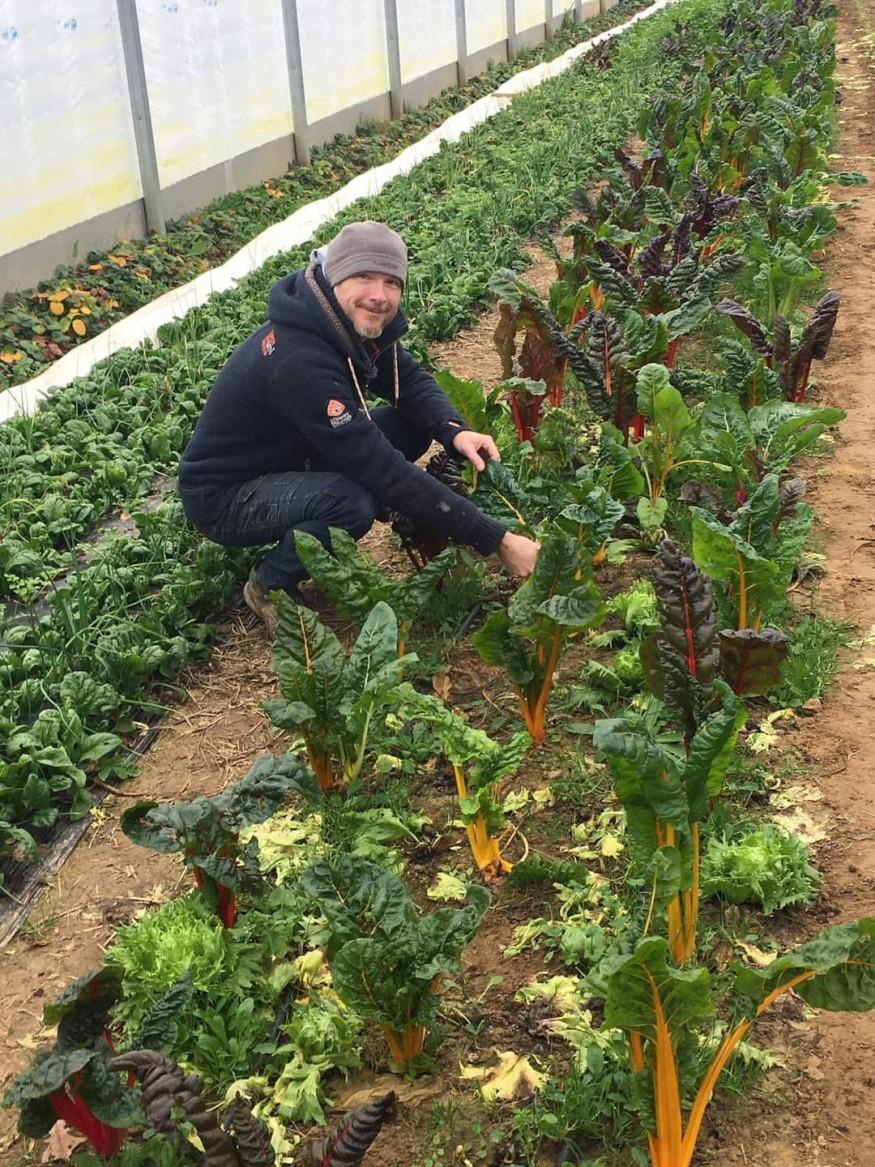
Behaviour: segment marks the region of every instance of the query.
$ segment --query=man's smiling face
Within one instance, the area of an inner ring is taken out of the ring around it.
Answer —
[[[403,289],[401,281],[394,277],[379,272],[362,272],[347,278],[334,286],[334,292],[341,307],[359,335],[368,339],[376,339],[397,315]]]

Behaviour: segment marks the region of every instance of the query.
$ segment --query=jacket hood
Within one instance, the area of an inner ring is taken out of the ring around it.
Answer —
[[[378,356],[395,343],[408,331],[407,321],[401,310],[376,340],[366,340],[356,333],[349,319],[343,311],[324,275],[320,263],[307,269],[294,272],[282,278],[273,285],[268,297],[268,315],[271,323],[303,330],[320,336],[366,373],[370,373]]]

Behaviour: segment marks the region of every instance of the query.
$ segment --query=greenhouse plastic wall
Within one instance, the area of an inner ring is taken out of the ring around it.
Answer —
[[[308,162],[310,148],[370,118],[387,118],[482,70],[490,60],[503,60],[550,34],[569,11],[582,20],[614,6],[613,0],[305,0],[168,0],[0,0],[0,150],[9,163],[0,171],[0,293],[47,279],[56,266],[152,229],[219,196],[282,173],[292,161]]]

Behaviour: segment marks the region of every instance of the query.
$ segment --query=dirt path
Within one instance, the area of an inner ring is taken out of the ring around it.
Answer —
[[[841,290],[842,306],[828,359],[818,371],[822,399],[847,410],[834,457],[810,479],[808,497],[817,512],[816,536],[828,559],[828,570],[819,590],[819,608],[829,616],[850,622],[865,634],[875,623],[875,479],[873,475],[873,435],[875,431],[875,333],[870,322],[875,289],[875,74],[859,41],[873,26],[861,27],[861,8],[875,23],[875,0],[842,0],[839,33],[839,78],[844,98],[840,112],[837,169],[860,170],[871,184],[851,191],[859,205],[840,214],[840,229],[827,251],[825,268],[830,286]],[[875,1015],[820,1014],[809,1023],[787,1021],[773,1034],[778,1046],[786,1049],[793,1094],[757,1116],[750,1113],[749,1100],[741,1099],[727,1120],[740,1145],[716,1154],[714,1161],[724,1167],[871,1167],[875,1158]],[[819,714],[788,735],[803,780],[813,784],[822,798],[815,813],[829,834],[816,851],[817,861],[825,876],[820,905],[803,926],[809,929],[875,914],[875,786],[872,779],[875,751],[875,668],[858,666],[875,652],[871,647],[845,653],[844,665]],[[836,187],[835,198],[848,198],[848,189]]]

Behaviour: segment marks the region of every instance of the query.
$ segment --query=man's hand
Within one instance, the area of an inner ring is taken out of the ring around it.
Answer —
[[[493,460],[500,461],[500,455],[496,445],[491,436],[473,431],[465,430],[456,435],[453,439],[452,444],[455,450],[469,460],[478,472],[485,470],[486,460]]]
[[[526,537],[507,532],[502,539],[498,549],[498,553],[504,565],[512,575],[524,578],[530,575],[534,569],[540,548],[540,544]]]

